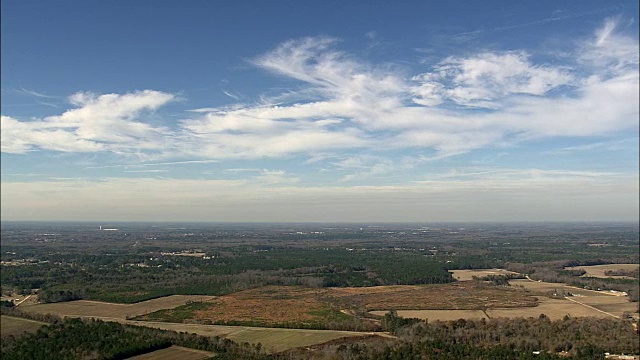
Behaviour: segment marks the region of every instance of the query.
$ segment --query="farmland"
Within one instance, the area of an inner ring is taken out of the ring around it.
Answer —
[[[185,321],[194,321],[218,324],[313,328],[326,328],[323,324],[330,322],[336,323],[335,328],[338,324],[354,320],[352,316],[341,312],[329,299],[322,296],[328,292],[322,289],[303,287],[268,286],[254,289],[241,291],[212,299],[206,302],[187,305],[171,310],[165,310],[140,317],[142,319],[180,322]]]
[[[571,267],[566,268],[569,270],[577,270],[581,269],[587,272],[581,276],[587,277],[612,278],[633,279],[633,277],[626,276],[622,276],[610,275],[604,274],[608,271],[616,271],[620,270],[627,271],[631,272],[632,271],[638,272],[639,264],[604,264],[602,265],[581,266]]]
[[[406,318],[414,318],[432,321],[452,321],[460,319],[477,319],[488,318],[482,310],[398,310],[397,315]],[[371,311],[372,314],[379,316],[383,316],[389,311]]]
[[[594,294],[589,296],[580,296],[570,297],[571,300],[559,298],[553,299],[542,296],[538,298],[538,305],[534,307],[514,307],[510,308],[498,307],[487,308],[484,313],[479,310],[398,310],[398,315],[405,317],[445,321],[456,320],[461,318],[466,319],[494,318],[501,317],[513,318],[522,317],[538,317],[541,313],[553,320],[559,320],[565,316],[576,317],[595,317],[602,318],[622,316],[625,312],[637,314],[637,303],[628,302],[624,297],[611,296]],[[384,315],[389,309],[370,312],[375,315]],[[545,288],[550,285],[546,284]]]
[[[371,287],[322,289],[303,287],[271,286],[242,291],[215,298],[205,302],[185,305],[169,310],[163,310],[140,317],[137,319],[170,322],[192,322],[222,324],[308,328],[319,328],[372,331],[379,327],[374,320],[357,315],[370,311],[395,309],[402,310],[477,310],[496,307],[507,308],[533,307],[537,305],[537,299],[519,288],[497,287],[471,281],[452,284],[408,286],[399,285]]]
[[[26,332],[35,332],[41,327],[48,324],[43,322],[26,319],[15,317],[3,315],[0,318],[0,333],[2,337],[10,335],[17,336]]]
[[[176,346],[172,346],[167,348],[158,350],[145,354],[132,357],[127,360],[200,360],[212,357],[216,353]]]
[[[609,317],[609,315],[602,313],[576,303],[563,299],[555,299],[541,298],[539,307],[533,308],[507,309],[496,308],[487,310],[487,314],[492,318],[501,317],[515,318],[516,317],[538,317],[541,313],[553,320],[557,320],[561,319],[565,316],[576,317],[599,317],[597,318]]]
[[[492,268],[494,269],[485,269],[463,270],[452,270],[450,271],[455,279],[459,281],[467,281],[472,280],[474,276],[476,277],[480,277],[492,275],[501,275],[518,274],[514,272],[503,269]]]
[[[287,350],[293,348],[314,345],[346,337],[353,337],[370,336],[368,332],[339,331],[329,330],[288,329],[284,328],[270,328],[239,326],[207,325],[175,323],[143,321],[126,321],[125,319],[124,323],[172,331],[192,333],[205,336],[221,336],[239,343],[247,342],[253,344],[261,343],[264,350],[271,352],[277,352]]]
[[[521,287],[528,290],[533,294],[540,295],[547,295],[550,293],[569,293],[580,296],[615,296],[610,293],[603,291],[598,291],[579,288],[561,283],[553,283],[541,281],[534,281],[523,279],[514,279],[509,281],[510,285],[516,287]]]
[[[395,309],[400,310],[474,310],[495,307],[517,308],[522,307],[532,307],[537,305],[537,300],[521,289],[505,287],[497,287],[470,281],[461,281],[453,284],[414,286],[397,286],[370,288],[339,288],[331,289],[330,294],[339,299],[364,307],[367,311]]]
[[[450,309],[438,308],[437,302],[426,303],[412,308],[406,303],[401,307],[402,302],[387,302],[394,297],[387,298],[375,305],[389,303],[388,307],[370,312],[375,315],[382,315],[392,309],[398,309],[398,315],[423,319],[447,321],[446,320],[505,317],[509,318],[524,317],[538,317],[541,313],[552,319],[561,319],[566,316],[575,317],[596,317],[600,318],[613,317],[620,317],[626,313],[638,315],[638,303],[629,302],[627,297],[615,292],[583,289],[560,283],[553,283],[523,279],[510,279],[511,288],[521,288],[527,296],[535,296],[537,306],[514,306],[508,307],[503,303],[494,302],[492,306],[487,306],[484,313],[469,307],[456,307],[454,300]],[[455,277],[460,279],[493,275],[501,275],[509,273],[499,269],[460,270],[452,271]],[[473,301],[465,304],[473,306]],[[378,290],[377,294],[385,294]],[[492,304],[485,300],[484,304]],[[461,280],[457,285],[464,284]],[[566,294],[571,297],[563,298]]]
[[[209,296],[189,295],[174,295],[133,304],[121,304],[82,300],[54,303],[30,305],[20,307],[22,311],[45,314],[51,314],[60,316],[97,317],[104,317],[123,318],[137,316],[163,309],[170,309],[190,302],[207,300],[213,298]]]

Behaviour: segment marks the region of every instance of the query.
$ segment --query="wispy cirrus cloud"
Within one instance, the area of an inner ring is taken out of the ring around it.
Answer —
[[[637,147],[639,139],[637,138],[629,138],[625,139],[612,141],[596,142],[580,145],[564,147],[557,149],[544,151],[543,154],[554,155],[566,155],[578,152],[589,151],[593,150],[604,151],[618,151],[626,149],[631,145],[636,144]]]
[[[416,96],[412,99],[415,103],[428,106],[438,105],[447,100],[464,106],[494,108],[502,106],[505,98],[518,94],[543,96],[549,91],[562,85],[566,85],[572,83],[573,77],[567,70],[557,66],[535,65],[529,61],[529,55],[525,52],[490,53],[483,53],[472,57],[462,58],[447,58],[435,67],[433,71],[415,76],[411,79],[420,84],[412,90]]]
[[[356,149],[381,151],[402,149],[420,149],[437,159],[484,148],[513,145],[525,140],[546,138],[603,136],[638,127],[638,40],[616,32],[616,19],[609,19],[587,39],[582,39],[573,50],[573,61],[534,62],[532,54],[524,50],[504,51],[485,51],[463,57],[444,57],[441,62],[414,75],[365,62],[339,50],[339,40],[327,37],[314,37],[288,41],[251,61],[254,65],[281,77],[299,82],[299,89],[255,102],[237,103],[230,107],[201,108],[186,112],[185,117],[172,128],[146,123],[143,113],[155,111],[175,99],[176,95],[150,90],[121,94],[105,94],[77,93],[68,98],[75,107],[59,115],[28,121],[2,116],[2,152],[23,153],[39,149],[70,152],[110,152],[150,161],[178,159],[210,160],[275,158],[297,155],[313,158],[321,154],[329,156]],[[394,166],[384,166],[385,159],[370,174],[380,173]]]
[[[89,152],[108,151],[125,154],[148,151],[161,150],[166,143],[165,139],[171,135],[168,129],[154,126],[138,120],[137,117],[144,111],[153,111],[174,99],[174,95],[157,91],[147,90],[122,95],[116,94],[97,95],[90,93],[77,93],[69,96],[69,102],[76,107],[59,115],[28,121],[21,121],[8,116],[2,116],[2,151],[12,153],[25,153],[39,148],[49,150],[68,152]]]

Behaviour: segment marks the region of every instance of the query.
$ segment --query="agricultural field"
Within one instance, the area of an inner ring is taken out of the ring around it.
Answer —
[[[600,296],[625,298],[623,294],[618,292],[604,291],[599,291],[580,288],[561,283],[555,283],[540,281],[533,281],[525,279],[513,279],[508,281],[510,282],[511,286],[524,288],[530,291],[534,295],[547,295],[554,292],[560,294],[565,293],[570,293],[575,296],[594,297],[600,297]]]
[[[375,321],[367,318],[358,318],[355,314],[369,311],[394,309],[399,310],[477,310],[496,307],[508,308],[532,307],[537,305],[537,298],[529,295],[524,289],[505,287],[497,287],[470,281],[451,284],[338,288],[323,288],[268,286],[242,291],[215,298],[202,303],[195,303],[168,310],[163,310],[138,317],[139,320],[174,322],[192,322],[231,325],[278,327],[323,328],[351,330],[374,330],[377,326]]]
[[[20,307],[21,311],[62,316],[97,317],[125,318],[138,316],[164,309],[171,309],[192,302],[204,301],[212,299],[212,296],[189,295],[174,295],[132,304],[121,304],[82,300],[66,302],[51,303],[30,305]]]
[[[2,337],[10,335],[17,336],[22,334],[26,332],[35,332],[41,327],[48,324],[46,323],[32,320],[9,316],[1,315],[0,318],[0,334]]]
[[[238,292],[211,299],[205,302],[189,304],[173,309],[160,311],[137,318],[143,320],[177,322],[192,322],[229,325],[305,328],[345,328],[339,324],[357,320],[351,315],[343,312],[327,295],[327,290],[315,288],[290,286],[267,286]],[[375,329],[376,325],[370,320],[367,329]],[[328,322],[335,326],[327,326]]]
[[[467,281],[472,280],[474,276],[478,277],[482,277],[492,275],[513,275],[517,274],[517,273],[503,269],[492,268],[494,269],[482,269],[466,270],[468,269],[462,270],[449,270],[453,275],[454,279],[461,281]]]
[[[396,294],[390,295],[382,289],[377,289],[367,296],[367,306],[373,308],[380,306],[382,307],[370,312],[375,315],[382,315],[395,308],[400,316],[441,321],[478,318],[513,317],[538,317],[541,313],[554,320],[561,319],[566,315],[573,317],[622,317],[626,312],[638,318],[638,303],[629,302],[627,297],[618,292],[586,290],[560,283],[553,283],[523,279],[513,279],[508,281],[514,289],[522,289],[524,295],[537,298],[537,306],[504,306],[508,303],[492,302],[488,301],[491,295],[496,296],[500,293],[494,292],[488,297],[481,293],[476,293],[471,297],[458,296],[447,292],[452,289],[453,285],[441,285],[443,291],[433,292],[441,296],[449,296],[451,307],[447,308],[439,308],[440,304],[434,301],[420,303],[419,297],[413,298],[416,302],[407,301],[402,298],[410,299],[409,294],[402,295],[410,287],[400,287],[396,289]],[[452,270],[455,279],[470,279],[474,276],[505,275],[514,273],[500,269],[484,269],[482,270]],[[482,304],[487,304],[486,314],[478,310],[474,310],[474,301],[476,297],[483,300]],[[455,285],[470,286],[462,280]],[[561,297],[566,294],[571,294],[570,301]],[[554,293],[559,295],[558,299],[547,297]],[[429,304],[430,308],[425,308],[425,304]],[[340,291],[348,291],[344,289],[336,289]],[[397,301],[391,303],[392,298]]]
[[[591,296],[577,297],[573,296],[572,300],[608,313],[617,317],[621,317],[625,314],[629,314],[638,319],[638,310],[639,304],[636,302],[629,302],[626,297],[616,296]]]
[[[121,322],[128,324],[181,332],[186,332],[206,336],[221,336],[240,343],[247,342],[253,344],[260,343],[265,351],[270,352],[278,352],[294,348],[319,344],[333,340],[346,337],[353,337],[370,336],[372,333],[366,332],[324,330],[269,328],[238,326],[208,325],[175,323],[142,321],[133,321],[121,320]],[[378,334],[385,336],[385,333]]]
[[[451,284],[447,284],[412,286],[383,286],[371,288],[333,288],[329,290],[332,297],[363,307],[368,311],[396,309],[397,310],[474,310],[497,307],[508,308],[533,307],[537,305],[537,299],[521,289],[508,287],[498,287],[470,281],[461,281]]]
[[[612,278],[633,279],[633,277],[625,276],[606,275],[605,272],[610,271],[624,270],[627,271],[638,271],[639,264],[607,264],[603,265],[581,266],[572,267],[568,267],[564,269],[571,270],[577,270],[581,269],[587,272],[581,276],[587,277]]]
[[[462,318],[465,319],[477,319],[488,318],[482,310],[399,310],[396,315],[406,318],[416,318],[431,321],[454,321]],[[376,315],[383,316],[389,312],[387,311],[371,311],[370,313]]]
[[[128,360],[198,360],[207,359],[215,355],[215,353],[211,352],[176,346],[172,346],[167,348],[158,350],[148,353],[128,358]]]
[[[496,318],[501,317],[513,318],[520,317],[539,317],[540,314],[544,314],[552,320],[557,320],[561,319],[566,315],[572,317],[596,317],[600,318],[615,317],[621,316],[624,311],[632,311],[635,304],[630,302],[622,303],[619,300],[612,297],[611,300],[618,300],[618,303],[611,303],[596,305],[585,306],[576,302],[564,299],[552,299],[543,297],[539,299],[539,305],[535,307],[505,308],[490,308],[486,310],[486,315],[480,310],[401,310],[397,311],[398,315],[407,318],[412,318],[427,319],[430,321],[447,321],[456,320],[461,318],[466,319]],[[389,311],[372,311],[371,313],[375,315],[384,315]],[[577,302],[581,302],[586,298],[577,298]]]
[[[509,318],[522,317],[539,317],[542,313],[552,320],[561,320],[564,316],[577,317],[591,317],[606,318],[612,316],[574,302],[564,299],[559,299],[541,298],[539,306],[532,308],[506,309],[500,308],[490,309],[486,311],[490,318],[505,317]]]

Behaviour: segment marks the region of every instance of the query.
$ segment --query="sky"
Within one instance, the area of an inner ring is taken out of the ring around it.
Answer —
[[[501,221],[639,221],[639,84],[638,1],[314,1],[58,1],[2,0],[1,9],[1,220],[45,221],[384,222]]]

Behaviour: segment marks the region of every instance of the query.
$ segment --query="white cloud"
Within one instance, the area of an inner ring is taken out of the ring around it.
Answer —
[[[37,149],[73,152],[108,151],[125,155],[134,155],[144,160],[165,159],[252,159],[282,157],[299,154],[314,158],[330,156],[349,150],[380,151],[412,148],[438,152],[431,159],[442,158],[482,148],[510,145],[528,139],[564,136],[576,137],[609,135],[619,131],[638,129],[638,40],[618,33],[614,20],[609,20],[593,36],[575,47],[573,63],[536,63],[527,51],[485,52],[464,57],[447,57],[435,67],[413,76],[368,64],[336,49],[337,39],[321,37],[288,41],[254,60],[254,64],[277,75],[303,82],[302,89],[257,103],[240,103],[230,107],[194,109],[173,128],[151,125],[141,116],[144,111],[153,111],[173,100],[175,95],[149,90],[126,94],[106,94],[76,93],[69,99],[76,107],[60,115],[25,122],[8,116],[2,116],[2,152],[23,153]],[[572,91],[551,91],[563,87]],[[386,168],[381,160],[377,168]]]
[[[416,76],[412,79],[420,84],[412,90],[417,96],[413,102],[424,105],[439,104],[444,98],[462,105],[494,108],[498,107],[504,98],[514,94],[543,95],[553,88],[570,83],[573,77],[565,69],[549,66],[531,64],[528,53],[521,52],[491,53],[484,53],[466,58],[448,58],[443,61],[431,72]]]
[[[24,153],[35,148],[67,152],[94,152],[99,151],[130,152],[161,150],[169,133],[168,129],[154,126],[136,120],[142,111],[148,110],[152,111],[174,99],[173,95],[156,91],[147,90],[122,95],[114,94],[97,95],[89,93],[77,93],[70,96],[69,100],[76,108],[69,110],[58,116],[51,116],[40,120],[22,121],[6,116],[2,116],[2,151],[10,153]]]
[[[634,143],[637,150],[638,138],[629,138],[620,140],[603,142],[590,143],[581,145],[565,147],[557,149],[542,152],[545,154],[552,155],[564,154],[565,155],[577,152],[594,150],[603,151],[619,151],[631,149]]]
[[[23,122],[8,116],[1,116],[1,137],[2,151],[8,153],[25,153],[31,151],[34,147],[38,147],[49,150],[69,152],[92,152],[105,150],[102,144],[89,140],[81,138],[72,132],[51,126],[41,121],[29,122]]]
[[[300,182],[300,178],[289,176],[286,171],[282,170],[276,170],[262,169],[259,174],[255,179],[259,182],[265,184],[291,184]]]
[[[619,35],[616,31],[618,24],[618,19],[608,18],[601,28],[597,30],[593,38],[583,44],[580,50],[578,59],[582,64],[590,67],[595,73],[594,75],[600,78],[606,77],[617,76],[623,73],[633,72],[637,73],[639,61],[639,52],[637,39]]]

